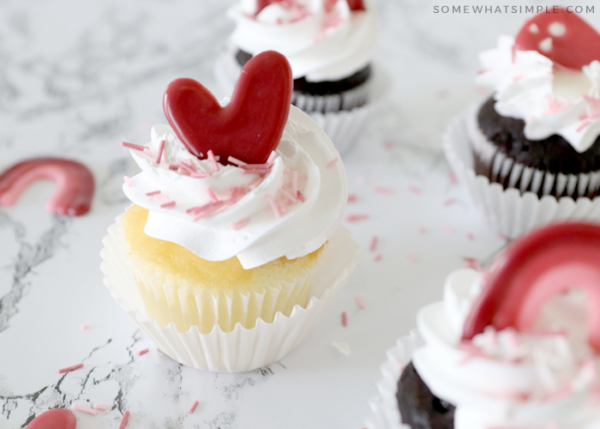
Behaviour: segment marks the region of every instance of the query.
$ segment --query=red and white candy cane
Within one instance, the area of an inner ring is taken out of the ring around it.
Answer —
[[[515,41],[516,48],[520,50],[533,50],[537,51],[559,65],[575,69],[579,69],[595,60],[600,60],[600,34],[591,26],[576,14],[561,7],[554,7],[545,12],[541,13],[526,21],[524,25],[516,36]]]
[[[46,204],[47,211],[62,215],[79,216],[89,212],[94,191],[94,178],[88,168],[79,162],[58,158],[38,158],[17,163],[0,174],[0,206],[12,206],[23,192],[32,182],[43,179],[49,179],[57,182],[57,187],[53,194]]]
[[[588,327],[589,342],[595,351],[600,353],[600,226],[582,223],[556,224],[537,230],[514,243],[497,259],[485,279],[484,289],[474,304],[472,309],[465,322],[462,339],[470,340],[476,335],[482,333],[487,326],[492,326],[498,331],[511,327],[522,332],[527,332],[533,329],[537,317],[544,304],[552,297],[573,288],[583,289],[586,293],[589,307],[588,318]]]

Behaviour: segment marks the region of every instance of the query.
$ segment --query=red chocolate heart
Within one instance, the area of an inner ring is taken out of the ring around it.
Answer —
[[[250,59],[244,67],[236,85],[229,104],[222,108],[211,92],[199,83],[191,79],[178,79],[170,83],[164,95],[163,104],[165,114],[175,133],[189,151],[200,158],[204,158],[211,149],[215,156],[220,156],[220,162],[226,165],[229,155],[250,164],[261,164],[266,162],[271,152],[278,146],[288,117],[293,87],[293,79],[290,65],[284,56],[274,51],[266,51]]]
[[[350,10],[355,11],[365,11],[366,9],[363,0],[347,0]]]
[[[263,9],[271,4],[276,3],[284,3],[286,7],[290,7],[296,2],[293,0],[257,0],[257,4],[256,15],[258,15]],[[362,10],[366,10],[363,0],[347,0],[350,10],[357,11]],[[331,11],[337,2],[337,0],[325,0],[325,9],[327,12]]]
[[[563,66],[575,69],[579,69],[595,60],[600,60],[600,34],[586,22],[576,14],[560,7],[555,7],[550,11],[541,13],[526,21],[524,25],[516,36],[515,43],[516,48],[522,50],[534,50]]]
[[[41,414],[31,421],[27,427],[27,429],[75,429],[76,425],[76,419],[74,415],[70,410],[64,409],[51,409]]]
[[[463,340],[470,340],[476,335],[484,332],[485,327],[492,326],[498,331],[511,327],[519,331],[533,331],[537,316],[545,303],[554,296],[574,287],[584,289],[589,302],[588,321],[589,344],[600,353],[600,226],[580,223],[564,223],[550,226],[538,230],[513,243],[495,262],[487,276],[484,277],[484,289],[474,304],[465,322],[463,330]]]

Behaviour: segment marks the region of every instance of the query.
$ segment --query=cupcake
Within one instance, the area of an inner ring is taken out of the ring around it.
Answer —
[[[513,238],[537,225],[558,218],[597,218],[596,202],[591,202],[600,192],[600,60],[600,35],[577,15],[558,7],[529,19],[515,37],[501,36],[497,48],[481,53],[480,60],[483,68],[477,77],[477,84],[493,91],[492,95],[453,123],[446,137],[445,148],[450,163],[462,180],[467,183],[476,202],[503,233]]]
[[[114,297],[166,354],[185,365],[216,371],[236,372],[254,369],[281,358],[298,344],[330,300],[341,287],[355,264],[357,246],[341,223],[347,197],[347,186],[344,168],[331,141],[309,117],[290,104],[292,89],[291,69],[285,57],[272,50],[253,57],[246,65],[230,101],[222,107],[205,87],[190,79],[177,79],[168,86],[164,99],[164,110],[170,125],[157,125],[152,128],[150,144],[144,146],[125,143],[142,172],[124,183],[123,190],[133,204],[110,228],[103,252],[105,281]]]
[[[267,50],[275,50],[285,55],[292,67],[294,82],[292,104],[310,114],[325,130],[339,149],[345,149],[362,125],[373,91],[372,85],[374,74],[371,56],[378,34],[378,23],[374,7],[370,2],[361,0],[307,0],[275,1],[243,0],[229,8],[228,14],[235,21],[236,26],[226,50],[215,70],[217,80],[225,93],[229,93],[241,69],[251,57]]]
[[[600,253],[600,227],[592,224],[564,223],[545,227],[515,242],[483,274],[466,268],[451,274],[446,281],[443,301],[424,307],[417,315],[418,334],[400,340],[397,347],[388,353],[392,365],[382,386],[379,412],[370,428],[401,427],[400,422],[414,429],[437,428],[508,428],[531,429],[562,428],[594,428],[600,425],[600,385],[599,370],[600,334],[595,312],[600,289],[600,270],[597,263]]]

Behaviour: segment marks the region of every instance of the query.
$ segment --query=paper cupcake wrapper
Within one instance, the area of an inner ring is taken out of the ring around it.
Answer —
[[[449,163],[461,183],[466,186],[474,204],[494,227],[501,233],[512,239],[516,238],[528,231],[542,225],[557,221],[572,220],[583,220],[596,221],[600,220],[600,196],[593,199],[585,197],[576,198],[566,197],[559,198],[549,195],[538,196],[537,191],[555,187],[554,181],[558,180],[568,191],[578,189],[585,181],[585,187],[593,187],[600,179],[596,173],[590,173],[586,179],[576,175],[574,180],[564,175],[558,178],[553,175],[544,175],[523,166],[508,165],[504,160],[498,161],[498,165],[494,167],[495,174],[500,174],[515,185],[522,175],[528,175],[529,181],[522,180],[526,189],[536,189],[536,192],[514,188],[504,189],[500,183],[491,183],[487,177],[475,174],[474,167],[473,140],[469,131],[469,121],[473,114],[472,109],[460,115],[452,121],[444,137],[444,150]],[[512,171],[517,171],[514,178]],[[482,152],[485,157],[485,148]],[[479,143],[479,148],[484,147]],[[546,179],[549,184],[545,185]]]
[[[378,396],[370,400],[369,403],[372,413],[365,421],[367,429],[410,429],[410,426],[401,423],[401,418],[396,399],[397,385],[404,367],[410,362],[413,352],[424,343],[418,331],[412,331],[410,335],[398,339],[395,347],[389,349],[386,353],[387,361],[381,365],[380,369],[383,377],[377,384]]]
[[[104,282],[113,297],[138,325],[143,332],[154,341],[159,349],[173,359],[187,366],[217,372],[236,372],[249,371],[279,360],[297,346],[346,282],[358,259],[358,246],[351,238],[348,230],[341,226],[321,252],[317,266],[312,274],[311,286],[306,307],[294,306],[288,318],[278,311],[270,324],[259,317],[252,328],[244,328],[241,323],[233,324],[233,330],[226,332],[218,325],[214,325],[210,332],[204,334],[194,325],[186,332],[180,333],[173,322],[162,328],[154,318],[147,317],[145,305],[138,286],[139,278],[123,250],[118,222],[109,228],[109,235],[102,240],[105,246],[101,253],[103,260],[101,268],[105,275]]]
[[[389,78],[383,69],[377,64],[373,64],[373,72],[370,82],[358,88],[355,94],[349,91],[348,105],[357,104],[361,98],[369,99],[366,104],[349,110],[321,113],[319,108],[328,103],[334,104],[340,102],[338,98],[336,102],[332,97],[304,96],[298,93],[294,93],[293,103],[310,115],[332,140],[337,150],[342,154],[346,152],[358,138],[362,129],[374,110],[379,107],[382,103],[386,89],[390,85]],[[214,75],[222,95],[227,96],[231,94],[240,72],[240,67],[229,49],[220,55],[213,69]]]

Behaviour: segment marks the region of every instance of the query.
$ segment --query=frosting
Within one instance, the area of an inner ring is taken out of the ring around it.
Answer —
[[[598,427],[600,416],[598,405],[600,398],[599,360],[588,343],[586,336],[587,313],[586,296],[578,291],[556,296],[543,307],[533,330],[521,333],[513,328],[497,330],[490,326],[469,341],[461,341],[464,323],[481,293],[481,274],[471,269],[462,269],[448,276],[444,289],[444,299],[420,310],[417,320],[426,345],[414,352],[413,362],[423,380],[435,395],[456,406],[455,429],[521,428],[526,429],[568,428],[573,429]]]
[[[321,247],[333,234],[341,222],[347,198],[347,186],[342,162],[330,164],[338,155],[331,141],[315,123],[298,109],[292,106],[281,140],[268,165],[256,167],[228,165],[216,159],[199,159],[187,150],[168,125],[153,126],[149,145],[138,150],[131,150],[131,155],[143,171],[123,186],[124,192],[133,203],[150,210],[144,232],[150,236],[180,244],[205,260],[220,261],[237,256],[244,268],[249,269],[283,256],[291,259],[303,256]],[[161,145],[163,149],[160,164],[156,162]]]
[[[12,206],[29,185],[35,181],[47,179],[57,182],[57,187],[53,194],[46,204],[46,210],[60,215],[79,216],[87,213],[90,209],[95,187],[93,175],[87,167],[79,162],[58,158],[35,158],[15,164],[0,174],[0,205],[7,206]]]
[[[539,140],[547,138],[554,134],[560,135],[568,141],[577,152],[583,152],[590,148],[600,133],[600,62],[596,60],[578,70],[558,66],[549,59],[535,50],[525,51],[517,49],[513,38],[509,36],[500,36],[497,49],[488,50],[480,54],[480,61],[484,70],[477,76],[477,84],[494,89],[495,109],[501,115],[525,120],[524,135],[531,140]]]
[[[370,61],[372,51],[378,35],[378,23],[374,7],[370,2],[366,2],[366,10],[351,10],[347,2],[339,0],[331,7],[329,2],[321,0],[297,0],[271,3],[257,13],[257,4],[256,0],[243,0],[230,8],[228,13],[236,22],[236,28],[231,37],[233,44],[243,50],[254,55],[267,50],[275,50],[285,55],[292,67],[294,78],[305,77],[307,81],[315,82],[340,80],[349,76],[366,66]]]

